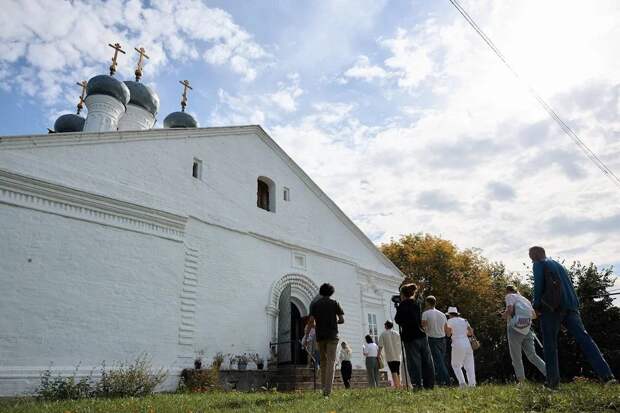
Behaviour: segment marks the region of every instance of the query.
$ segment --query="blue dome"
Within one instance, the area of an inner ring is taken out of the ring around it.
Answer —
[[[131,81],[124,81],[130,92],[130,98],[129,103],[139,106],[148,111],[155,116],[158,111],[160,102],[157,94],[149,87],[139,82]]]
[[[85,119],[82,117],[75,114],[64,114],[57,119],[54,124],[54,132],[58,133],[75,132],[82,132],[84,127]]]
[[[89,79],[87,86],[87,96],[101,94],[110,96],[116,99],[126,106],[130,99],[130,92],[126,85],[122,82],[108,75],[99,75]]]
[[[185,112],[173,112],[168,115],[164,120],[164,128],[197,128],[197,122],[192,116]]]

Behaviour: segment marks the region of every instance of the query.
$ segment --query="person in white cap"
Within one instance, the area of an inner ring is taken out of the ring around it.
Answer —
[[[452,306],[448,308],[448,320],[445,328],[446,335],[452,339],[451,354],[451,365],[461,388],[467,386],[474,387],[476,384],[474,358],[473,351],[468,337],[473,335],[473,330],[466,319],[463,319],[460,315],[457,308]],[[467,377],[466,381],[462,370],[464,367]]]

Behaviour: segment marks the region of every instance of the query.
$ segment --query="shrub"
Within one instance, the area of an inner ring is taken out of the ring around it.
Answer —
[[[156,387],[164,381],[167,373],[162,369],[156,371],[152,371],[151,363],[146,354],[138,356],[135,361],[131,363],[121,362],[116,365],[114,369],[106,370],[104,362],[102,365],[101,378],[97,384],[95,390],[96,396],[101,397],[111,397],[144,396],[152,393]]]
[[[72,376],[66,377],[59,375],[52,377],[51,367],[46,370],[42,373],[40,385],[36,392],[37,396],[46,400],[55,400],[80,399],[90,397],[92,393],[92,372],[87,376],[77,379],[78,365],[74,371]]]
[[[99,381],[94,380],[92,371],[84,377],[77,379],[78,365],[72,376],[66,377],[59,375],[53,378],[51,368],[44,371],[41,376],[41,383],[35,394],[39,397],[48,400],[81,399],[91,397],[119,397],[144,396],[152,393],[157,386],[163,382],[167,373],[162,369],[156,371],[152,370],[150,361],[144,353],[131,363],[121,362],[115,365],[113,369],[107,369],[103,361],[101,368],[101,377]]]

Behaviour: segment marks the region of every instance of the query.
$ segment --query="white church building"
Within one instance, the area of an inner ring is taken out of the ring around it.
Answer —
[[[391,295],[396,293],[403,275],[260,126],[198,128],[192,117],[183,111],[168,115],[162,128],[151,130],[159,104],[153,91],[136,81],[124,84],[110,76],[97,76],[89,81],[85,101],[89,116],[67,115],[56,123],[56,134],[0,137],[0,382],[0,395],[24,394],[37,387],[41,372],[50,367],[60,374],[72,374],[79,362],[79,372],[89,372],[102,362],[132,360],[146,352],[156,367],[166,368],[173,379],[201,353],[206,362],[218,352],[236,354],[255,351],[268,360],[271,343],[281,343],[276,354],[281,363],[305,363],[296,347],[309,306],[323,281],[333,284],[345,314],[345,324],[340,326],[341,338],[352,345],[354,366],[363,367],[361,348],[364,335],[381,333],[383,321],[392,317]]]

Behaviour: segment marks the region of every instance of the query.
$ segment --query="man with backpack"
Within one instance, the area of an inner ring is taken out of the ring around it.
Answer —
[[[535,246],[530,248],[529,255],[533,262],[534,292],[533,306],[541,318],[541,325],[544,347],[544,355],[547,372],[546,386],[551,389],[557,389],[560,379],[558,355],[558,334],[562,324],[575,339],[594,371],[604,383],[616,383],[612,371],[595,343],[584,327],[579,312],[579,302],[571,280],[565,268],[557,262],[546,257],[545,250],[541,247]]]
[[[514,286],[510,285],[506,287],[506,298],[505,296],[506,307],[503,316],[507,321],[507,335],[510,355],[517,380],[521,383],[525,381],[525,375],[522,357],[522,352],[524,352],[528,360],[546,377],[546,371],[545,362],[537,355],[534,342],[535,338],[534,333],[531,328],[533,319],[535,315],[534,310],[529,300],[522,296]]]

